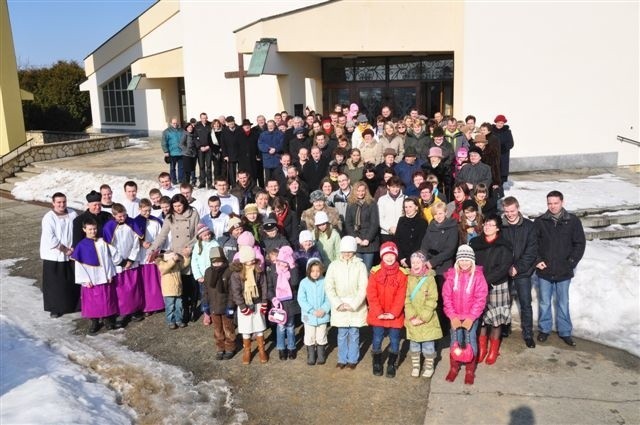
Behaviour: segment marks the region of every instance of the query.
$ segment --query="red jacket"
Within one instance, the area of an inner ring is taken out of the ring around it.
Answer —
[[[369,307],[367,318],[367,323],[372,326],[376,326],[388,328],[404,328],[404,309],[407,287],[408,275],[399,268],[394,272],[388,274],[382,266],[377,266],[372,268],[367,287],[367,299]],[[382,320],[377,318],[381,313],[392,313],[396,318],[389,320]]]

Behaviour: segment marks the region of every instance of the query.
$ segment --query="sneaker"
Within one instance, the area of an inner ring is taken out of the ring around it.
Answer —
[[[576,346],[576,344],[573,340],[571,336],[567,336],[561,337],[563,336],[559,337],[568,345],[574,347]]]
[[[215,356],[215,360],[223,360],[224,355],[225,353],[220,351],[218,352],[217,352]]]
[[[528,348],[535,348],[536,346],[535,342],[534,342],[533,338],[529,337],[524,339],[525,343]]]
[[[540,332],[539,333],[537,338],[538,342],[546,342],[549,336],[549,334],[548,333]]]
[[[178,325],[175,323],[171,323],[169,324],[168,325],[169,329],[174,330],[178,328]]]
[[[178,327],[183,328],[187,327],[187,324],[182,322],[178,322],[177,325]]]

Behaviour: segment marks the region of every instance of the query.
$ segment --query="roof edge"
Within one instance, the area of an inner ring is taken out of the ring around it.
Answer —
[[[234,34],[247,28],[259,23],[289,15],[304,11],[318,7],[323,6],[327,4],[337,2],[342,0],[328,0],[315,4],[292,10],[278,14],[268,16],[257,20],[243,26],[233,31]]]

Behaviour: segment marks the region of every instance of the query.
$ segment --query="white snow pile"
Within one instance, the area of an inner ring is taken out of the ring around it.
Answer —
[[[506,196],[513,196],[517,198],[524,214],[530,217],[538,216],[546,211],[546,194],[553,190],[557,190],[564,194],[565,208],[570,211],[575,211],[581,209],[602,208],[627,205],[640,205],[640,192],[637,186],[613,174],[602,174],[579,179],[567,179],[556,181],[537,182],[533,181],[513,181],[511,187],[505,191]]]
[[[131,139],[131,137],[128,142],[127,147],[124,149],[141,149],[146,150],[151,149],[151,146],[149,146],[149,141],[147,140],[135,139],[136,138]]]
[[[27,423],[50,424],[73,423],[112,424],[136,423],[145,424],[172,424],[181,423],[204,424],[239,423],[247,420],[246,412],[234,406],[229,385],[221,379],[195,383],[192,375],[176,367],[162,363],[145,354],[131,351],[121,344],[124,330],[92,337],[73,335],[73,320],[79,318],[79,314],[67,315],[53,321],[42,309],[42,295],[33,280],[9,275],[9,270],[19,259],[0,261],[0,328],[2,333],[0,375],[0,424]]]

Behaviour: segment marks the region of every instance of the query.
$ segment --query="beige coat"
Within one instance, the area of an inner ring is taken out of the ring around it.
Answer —
[[[325,291],[331,303],[331,325],[337,327],[361,327],[366,325],[366,318],[368,309],[366,303],[366,292],[368,281],[368,274],[365,266],[361,259],[354,257],[347,262],[341,258],[335,261],[330,264],[325,277]],[[338,311],[338,307],[344,303],[349,304],[354,311]]]
[[[165,261],[162,257],[158,257],[155,261],[161,275],[161,289],[163,297],[176,297],[182,295],[181,271],[189,267],[190,263],[190,257],[181,258],[177,261],[173,260]]]

